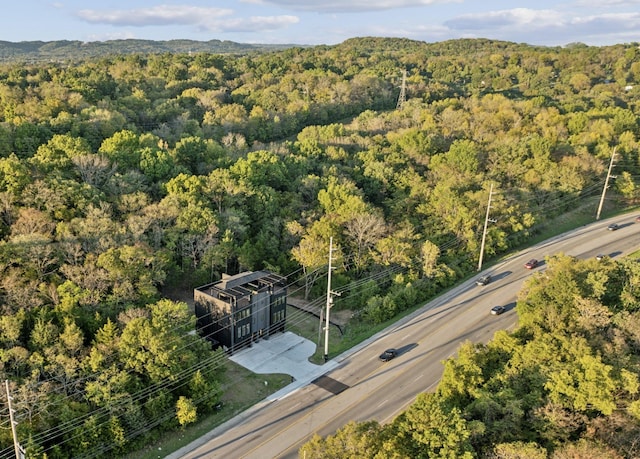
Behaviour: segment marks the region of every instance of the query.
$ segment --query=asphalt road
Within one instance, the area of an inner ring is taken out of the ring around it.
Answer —
[[[580,258],[592,258],[599,254],[618,257],[636,250],[640,245],[640,223],[634,223],[635,213],[623,217],[597,222],[539,244],[483,272],[492,274],[492,282],[485,286],[476,286],[474,278],[458,286],[338,359],[339,365],[317,381],[302,388],[286,397],[261,406],[225,432],[184,456],[188,459],[203,458],[242,458],[251,459],[280,458],[298,458],[298,448],[316,433],[322,436],[331,434],[350,421],[376,420],[386,424],[408,406],[419,393],[433,390],[441,377],[443,369],[442,361],[454,355],[460,344],[465,341],[487,343],[499,329],[509,329],[516,325],[515,298],[526,278],[545,269],[544,257],[562,252]],[[400,355],[388,362],[381,362],[377,356],[387,348],[397,348]],[[531,258],[542,260],[541,264],[533,270],[524,269],[524,264]],[[506,306],[506,312],[496,317],[488,312],[495,305]],[[608,231],[606,226],[614,221],[621,226],[615,231]]]

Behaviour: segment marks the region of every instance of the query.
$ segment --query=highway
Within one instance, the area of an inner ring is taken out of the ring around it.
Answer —
[[[492,280],[487,286],[476,286],[474,277],[427,304],[419,310],[380,333],[353,351],[340,356],[337,367],[312,383],[283,398],[264,405],[221,434],[184,456],[188,459],[219,458],[263,459],[268,458],[298,458],[298,448],[316,433],[325,437],[350,421],[376,420],[383,424],[389,422],[409,405],[419,393],[433,390],[441,377],[443,369],[442,361],[454,355],[460,344],[465,341],[487,343],[497,330],[513,328],[517,322],[515,307],[516,295],[527,278],[545,269],[544,258],[560,252],[580,258],[592,258],[599,254],[619,257],[638,249],[640,240],[640,223],[635,223],[635,213],[596,222],[536,245],[484,271],[491,274]],[[388,362],[381,362],[377,357],[387,348],[397,348],[400,355]],[[524,269],[524,264],[533,257],[543,262],[533,270]],[[495,305],[506,306],[506,312],[496,317],[488,312]],[[617,231],[608,231],[606,227],[613,222],[620,224]]]

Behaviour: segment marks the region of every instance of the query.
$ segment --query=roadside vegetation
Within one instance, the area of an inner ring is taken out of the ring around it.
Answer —
[[[485,250],[487,264],[559,227],[548,226],[565,218],[570,229],[577,208],[593,219],[612,155],[616,170],[605,200],[606,216],[639,203],[640,50],[636,44],[596,47],[543,48],[485,40],[458,40],[432,44],[400,39],[359,38],[338,45],[288,49],[256,54],[126,54],[57,63],[3,63],[0,67],[0,369],[13,397],[18,437],[29,458],[108,457],[128,455],[171,431],[183,435],[200,420],[218,421],[247,405],[242,400],[232,401],[228,357],[193,332],[195,319],[187,302],[169,299],[171,292],[186,292],[228,274],[265,269],[287,276],[290,294],[319,307],[325,303],[329,239],[334,242],[334,310],[344,321],[331,335],[333,356],[470,275],[476,268],[491,185],[493,190]],[[461,393],[441,400],[425,395],[424,404],[447,403],[457,408],[461,424],[494,428],[462,404],[476,394]],[[487,451],[507,438],[480,435],[474,430],[464,439],[464,452]],[[619,381],[623,366],[603,356],[618,394],[631,407],[637,396]],[[605,306],[615,313],[633,311],[634,283],[610,294],[630,303]],[[14,454],[10,428],[0,430],[0,458]],[[308,312],[289,311],[289,329],[307,329]],[[633,432],[636,415],[626,410],[620,421]],[[593,429],[597,413],[588,413],[579,428]],[[529,335],[511,337],[513,349],[528,344]],[[398,93],[406,69],[406,99],[398,106]],[[498,353],[496,369],[511,356]],[[592,333],[599,336],[610,328],[594,327]],[[286,382],[274,374],[274,388]],[[521,411],[540,409],[533,401]],[[638,373],[631,360],[625,371]],[[496,376],[486,372],[480,385]]]
[[[516,305],[520,325],[513,332],[499,331],[487,345],[467,342],[460,347],[456,357],[445,361],[443,377],[434,392],[421,394],[412,405],[389,424],[382,426],[376,422],[350,423],[328,438],[316,436],[301,448],[300,456],[318,458],[509,458],[546,459],[607,457],[612,458],[634,458],[640,456],[640,358],[640,295],[636,292],[640,278],[640,264],[634,256],[619,260],[579,260],[558,253],[547,260],[547,269],[527,280]]]

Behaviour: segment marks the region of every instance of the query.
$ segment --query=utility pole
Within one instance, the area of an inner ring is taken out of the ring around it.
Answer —
[[[12,396],[10,395],[9,382],[8,380],[5,380],[5,386],[6,390],[8,407],[9,411],[12,433],[14,445],[15,455],[16,459],[23,459],[21,448],[18,442],[16,428],[17,424],[14,419],[14,411],[12,407]]]
[[[613,168],[616,149],[618,147],[614,147],[611,158],[603,190],[598,208],[596,218],[596,220],[599,220],[605,197],[606,191],[608,187],[608,183],[611,176],[612,166]]]
[[[403,105],[406,100],[406,80],[407,72],[405,68],[403,71],[403,77],[400,92],[397,103],[397,105],[396,109],[401,109]]]
[[[495,220],[491,220],[489,219],[491,204],[492,193],[493,187],[493,182],[490,187],[489,197],[487,207],[486,215],[483,232],[481,245],[480,252],[478,267],[478,271],[481,271],[482,267],[483,256],[486,238],[487,229],[489,220],[495,224]]]
[[[331,291],[331,283],[332,261],[332,255],[333,247],[332,242],[333,238],[330,236],[329,259],[328,270],[327,291],[326,314],[325,332],[324,353],[324,361],[327,362],[328,360],[328,345],[329,341],[330,319],[329,321],[330,313],[330,309],[333,301],[332,296],[337,293]]]

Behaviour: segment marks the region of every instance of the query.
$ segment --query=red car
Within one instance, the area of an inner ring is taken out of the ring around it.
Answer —
[[[530,260],[523,266],[527,269],[532,269],[538,266],[538,260],[536,259],[532,259]]]

